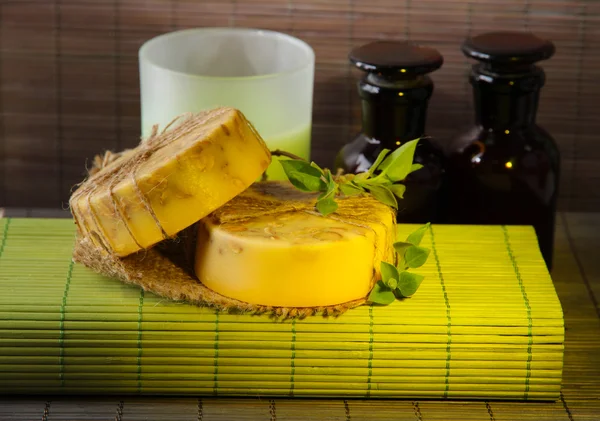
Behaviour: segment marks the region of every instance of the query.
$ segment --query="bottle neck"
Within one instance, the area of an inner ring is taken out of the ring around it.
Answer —
[[[483,68],[476,65],[471,74],[471,82],[473,89],[476,124],[488,130],[506,130],[510,128],[524,128],[535,124],[540,94],[540,90],[544,83],[544,75],[541,69],[536,68],[530,73],[517,75],[492,73]]]
[[[379,142],[382,147],[393,150],[401,143],[424,136],[428,101],[433,91],[433,84],[428,77],[423,77],[417,80],[396,82],[385,85],[380,82],[374,85],[373,80],[367,77],[359,83],[359,91],[362,101],[362,131],[366,136]]]

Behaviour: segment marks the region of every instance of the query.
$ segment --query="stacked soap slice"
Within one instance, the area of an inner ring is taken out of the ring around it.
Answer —
[[[0,393],[83,393],[108,394],[143,393],[213,395],[420,398],[452,398],[552,400],[559,398],[562,372],[564,329],[561,307],[540,253],[531,227],[499,227],[433,226],[422,242],[433,250],[429,261],[419,271],[427,277],[415,297],[385,307],[361,306],[337,318],[311,317],[301,320],[276,321],[265,316],[230,315],[161,299],[132,286],[98,276],[70,259],[74,236],[72,220],[1,219],[0,228]],[[404,236],[416,227],[401,225],[400,236]]]
[[[381,261],[394,262],[395,213],[392,209],[369,195],[339,198],[336,214],[325,217],[315,211],[316,194],[300,192],[288,182],[257,183],[199,223],[194,263],[196,276],[207,287],[223,295],[244,302],[268,306],[311,307],[345,305],[356,300],[364,300],[377,280],[381,278],[379,270]]]
[[[222,107],[194,115],[177,122],[170,128],[147,139],[134,149],[126,151],[115,161],[105,166],[82,183],[70,199],[70,206],[81,233],[117,256],[126,256],[171,237],[223,205],[250,186],[266,169],[271,161],[270,153],[262,139],[240,111],[232,108]]]

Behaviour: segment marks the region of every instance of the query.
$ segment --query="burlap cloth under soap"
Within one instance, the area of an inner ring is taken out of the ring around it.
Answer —
[[[213,307],[223,311],[257,314],[269,314],[281,318],[302,317],[316,314],[337,315],[366,302],[366,297],[354,301],[332,306],[303,308],[275,307],[252,304],[229,298],[217,293],[203,285],[193,274],[193,260],[197,226],[193,225],[178,234],[176,238],[166,240],[153,247],[125,257],[119,257],[113,254],[109,250],[98,245],[79,231],[73,254],[74,261],[82,264],[103,275],[121,280],[126,283],[136,285],[159,296],[196,305]],[[314,212],[314,202],[292,200],[282,202],[265,200],[243,203],[244,208],[255,206],[255,215],[278,214],[293,211]],[[358,198],[348,198],[339,201],[340,206],[337,212],[329,217],[353,224],[367,227],[364,222],[372,218],[369,203],[373,206],[382,206],[374,198],[361,198],[367,201],[367,205],[358,211],[352,203]],[[115,163],[119,158],[136,151],[128,150],[116,154],[108,152],[102,157],[95,157],[94,166],[89,172],[92,176],[101,169]],[[235,199],[225,206],[231,206]],[[156,127],[153,136],[157,134]]]

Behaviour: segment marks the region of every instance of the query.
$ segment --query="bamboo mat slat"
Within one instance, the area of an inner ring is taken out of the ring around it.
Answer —
[[[416,296],[387,306],[361,306],[337,318],[311,317],[303,320],[277,321],[265,316],[223,314],[210,309],[168,301],[131,286],[98,275],[70,260],[75,230],[70,219],[5,218],[0,220],[0,285],[5,294],[0,302],[0,390],[4,393],[31,393],[161,395],[365,398],[398,398],[558,400],[561,390],[564,349],[564,325],[561,304],[541,257],[532,227],[481,227],[433,226],[423,241],[433,253],[421,272],[427,277]],[[402,224],[398,235],[404,236],[416,227]]]

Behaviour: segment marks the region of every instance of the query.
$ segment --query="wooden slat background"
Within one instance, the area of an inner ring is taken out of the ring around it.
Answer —
[[[60,207],[68,200],[71,187],[82,179],[87,161],[104,149],[116,150],[137,144],[140,128],[137,50],[144,41],[159,34],[181,28],[209,26],[257,27],[288,32],[310,43],[317,53],[314,104],[313,157],[321,165],[331,165],[335,151],[354,135],[359,123],[359,107],[355,84],[358,74],[348,65],[347,54],[352,47],[374,39],[411,39],[438,48],[445,57],[444,67],[433,75],[436,87],[428,118],[429,133],[444,140],[472,121],[471,90],[466,77],[470,62],[460,53],[459,46],[466,35],[494,29],[528,29],[557,43],[557,55],[543,64],[549,79],[543,91],[538,120],[558,141],[562,155],[560,209],[574,211],[600,210],[600,173],[596,169],[600,155],[600,122],[597,105],[600,89],[597,79],[600,68],[600,2],[596,0],[418,0],[111,0],[0,0],[0,205]]]

